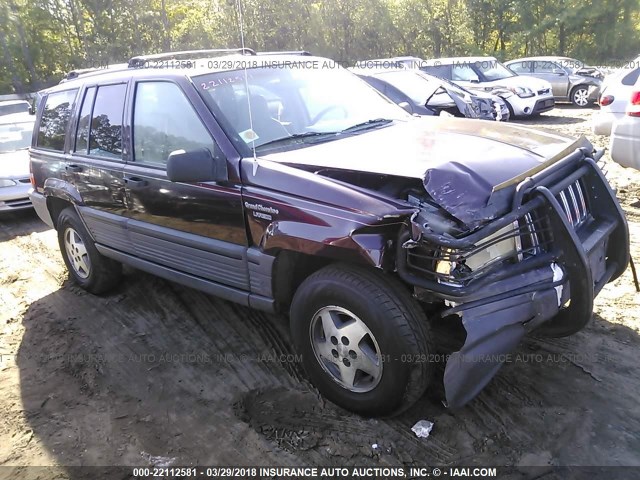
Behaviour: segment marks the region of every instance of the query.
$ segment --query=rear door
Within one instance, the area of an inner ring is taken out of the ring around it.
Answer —
[[[182,183],[172,182],[167,178],[166,165],[170,153],[176,150],[209,149],[214,157],[223,160],[227,159],[210,130],[213,119],[209,117],[209,128],[205,122],[208,110],[190,83],[151,79],[134,81],[130,97],[130,108],[126,115],[131,133],[131,153],[124,169],[124,186],[129,232],[136,256],[158,264],[202,278],[248,291],[248,275],[246,261],[247,239],[242,207],[240,182],[232,177],[228,182]]]
[[[80,193],[84,203],[79,209],[84,220],[97,243],[125,251],[131,251],[131,245],[127,238],[124,195],[123,173],[125,152],[123,148],[123,117],[128,86],[127,79],[113,83],[85,85],[80,94],[80,106],[71,137],[70,151],[66,167],[67,177]]]
[[[67,182],[68,177],[66,169],[67,159],[66,153],[69,149],[68,134],[79,88],[72,89],[50,93],[44,97],[44,104],[36,125],[33,137],[33,143],[30,153],[30,157],[34,178],[38,192],[43,194],[44,181],[49,178]]]

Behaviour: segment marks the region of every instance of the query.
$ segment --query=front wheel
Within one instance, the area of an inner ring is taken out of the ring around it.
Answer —
[[[122,269],[120,263],[103,256],[98,252],[89,234],[74,209],[70,207],[62,211],[57,221],[58,240],[61,251],[71,279],[87,291],[96,294],[104,293],[115,286],[120,279]]]
[[[582,86],[578,86],[573,89],[571,93],[571,100],[572,104],[581,108],[588,107],[590,105],[588,87]]]
[[[291,332],[297,351],[302,355],[303,365],[311,381],[325,397],[344,408],[365,415],[395,414],[409,407],[424,393],[431,375],[429,327],[424,312],[403,286],[392,276],[359,267],[336,265],[323,268],[304,281],[295,294],[291,308]]]

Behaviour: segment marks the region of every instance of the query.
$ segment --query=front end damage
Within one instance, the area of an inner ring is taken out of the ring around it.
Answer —
[[[495,189],[479,203],[472,192],[462,192],[448,172],[428,172],[424,182],[431,201],[409,198],[418,208],[407,228],[400,232],[397,244],[397,270],[400,277],[414,287],[416,295],[428,301],[443,301],[447,306],[441,316],[459,315],[467,334],[464,346],[449,357],[445,370],[444,381],[447,405],[452,408],[461,407],[480,392],[527,333],[533,331],[552,336],[565,336],[576,332],[585,326],[592,316],[593,300],[605,284],[621,275],[629,261],[628,227],[620,205],[596,162],[603,154],[584,146]],[[474,203],[478,207],[470,208],[468,202]]]

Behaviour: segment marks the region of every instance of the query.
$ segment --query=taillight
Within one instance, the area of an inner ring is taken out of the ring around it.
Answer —
[[[626,111],[627,115],[634,117],[640,117],[640,91],[636,91],[631,94],[630,101]]]
[[[606,106],[611,104],[615,100],[614,96],[610,95],[604,95],[606,96],[601,96],[599,100],[599,105],[602,106]]]
[[[31,159],[29,162],[30,180],[31,185],[34,190],[36,188],[35,179],[33,173],[33,169]]]

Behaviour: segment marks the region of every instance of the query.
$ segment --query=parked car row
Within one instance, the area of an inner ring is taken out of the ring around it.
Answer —
[[[417,401],[432,384],[434,342],[429,321],[457,322],[467,331],[463,346],[447,358],[443,381],[446,406],[461,408],[481,391],[528,332],[562,337],[583,329],[592,316],[593,300],[606,283],[620,276],[629,262],[628,228],[621,208],[598,164],[603,152],[585,140],[493,121],[412,115],[342,67],[327,69],[295,68],[300,61],[327,62],[325,58],[272,54],[267,65],[244,47],[234,54],[224,51],[177,52],[132,58],[127,66],[78,74],[42,93],[30,152],[33,187],[30,195],[39,216],[58,232],[59,246],[71,279],[89,292],[100,294],[120,284],[123,263],[246,306],[289,315],[292,342],[312,383],[332,402],[365,415],[395,414]],[[408,78],[420,87],[404,101],[442,112],[457,112],[496,120],[484,110],[495,98],[470,93],[426,76],[362,75],[370,81],[384,81],[383,89],[402,86]],[[546,108],[540,79],[529,79],[530,88],[507,84],[507,91],[535,108]],[[150,60],[192,60],[196,68],[137,68]],[[483,81],[515,76],[503,67],[481,72]],[[210,62],[214,55],[224,55],[225,62]]]

